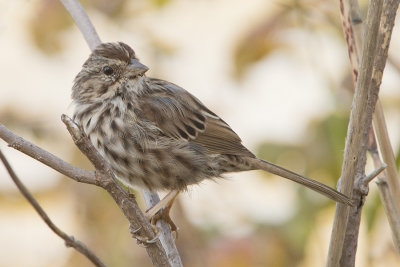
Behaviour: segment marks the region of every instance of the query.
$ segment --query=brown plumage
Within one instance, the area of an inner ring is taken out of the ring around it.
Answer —
[[[224,173],[261,169],[298,182],[338,202],[351,204],[351,199],[327,186],[265,161],[258,159],[246,148],[242,145],[241,140],[228,124],[202,104],[198,99],[182,88],[172,83],[159,79],[149,78],[144,75],[148,68],[139,62],[133,50],[128,45],[121,43],[103,43],[94,50],[75,79],[72,95],[75,105],[74,120],[81,125],[93,144],[110,164],[114,172],[122,182],[129,186],[145,186],[152,190],[164,189],[182,191],[189,185],[199,183],[203,180],[219,177]]]

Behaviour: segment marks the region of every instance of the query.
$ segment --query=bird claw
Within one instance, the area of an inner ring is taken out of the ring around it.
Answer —
[[[142,229],[142,226],[140,226],[136,229],[133,228],[132,224],[130,224],[129,229],[130,233],[133,238],[135,238],[139,235],[136,234]]]
[[[179,238],[178,237],[178,229],[174,222],[172,220],[169,214],[173,204],[179,192],[175,190],[174,190],[169,193],[160,201],[154,206],[148,210],[146,211],[145,216],[150,222],[151,224],[155,226],[157,221],[160,219],[164,219],[168,224],[171,230],[171,232],[175,232],[175,239]]]
[[[160,232],[157,232],[156,236],[150,240],[146,237],[144,238],[137,236],[136,235],[136,240],[138,245],[145,248],[152,244],[156,243],[159,238],[160,234]]]
[[[157,233],[155,237],[149,240],[149,238],[147,237],[143,237],[137,234],[139,233],[139,232],[142,228],[142,226],[140,226],[136,229],[135,230],[131,224],[129,227],[129,230],[132,237],[136,239],[138,245],[142,247],[146,247],[151,244],[154,244],[157,240],[159,237],[160,234],[157,230]]]

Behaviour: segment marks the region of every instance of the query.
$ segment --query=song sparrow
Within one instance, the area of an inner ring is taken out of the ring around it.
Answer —
[[[119,43],[103,43],[94,50],[75,79],[72,94],[75,106],[74,119],[83,129],[93,144],[109,163],[118,178],[128,186],[140,186],[155,190],[172,190],[176,192],[182,191],[190,185],[199,183],[205,179],[212,179],[225,173],[260,169],[289,179],[306,186],[330,198],[335,201],[351,205],[351,201],[348,197],[325,185],[263,160],[256,158],[254,154],[242,145],[241,140],[228,124],[204,105],[195,97],[181,87],[166,81],[144,76],[148,68],[139,62],[132,48],[120,41]]]

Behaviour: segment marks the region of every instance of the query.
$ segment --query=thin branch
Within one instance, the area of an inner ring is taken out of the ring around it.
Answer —
[[[12,179],[23,196],[24,196],[37,212],[39,215],[54,233],[64,240],[67,247],[71,247],[78,251],[90,260],[95,266],[104,267],[106,266],[85,244],[64,232],[54,224],[39,204],[31,194],[20,180],[12,168],[2,151],[0,149],[0,158],[9,174]]]
[[[94,171],[89,171],[78,168],[66,162],[54,155],[30,142],[16,135],[7,128],[4,125],[0,124],[0,138],[7,142],[9,146],[37,160],[55,170],[75,180],[75,181],[90,184],[96,184]]]
[[[379,175],[382,171],[386,169],[387,165],[388,164],[383,164],[377,168],[367,176],[365,177],[364,182],[366,184],[370,183],[373,179]]]
[[[378,186],[381,199],[382,199],[382,203],[386,203],[383,206],[386,214],[392,214],[392,216],[388,216],[389,223],[391,227],[392,231],[393,242],[394,242],[397,252],[400,253],[400,230],[399,232],[400,226],[400,217],[396,208],[395,204],[391,195],[392,193],[390,190],[387,180],[378,178],[377,182],[376,182]],[[393,229],[397,229],[397,231],[393,231]]]
[[[388,166],[386,173],[386,178],[388,182],[390,190],[392,191],[392,195],[397,210],[400,210],[400,185],[398,173],[396,168],[396,164],[394,154],[388,133],[382,105],[380,101],[376,104],[376,109],[374,114],[373,121],[375,128],[377,138],[379,143],[379,147],[382,155],[383,160]],[[381,70],[377,70],[378,75],[383,75]],[[372,85],[375,86],[380,86],[378,85]]]
[[[372,120],[372,115],[377,99],[378,92],[372,91],[370,86],[377,44],[376,44],[382,8],[383,0],[372,1],[368,10],[367,25],[363,47],[359,74],[352,106],[346,141],[342,170],[342,175],[340,179],[340,191],[346,195],[353,195],[353,187],[356,176],[365,176],[364,172],[366,161],[366,152],[369,132]],[[341,266],[342,263],[341,258],[349,218],[349,207],[342,204],[337,204],[331,237],[327,265],[328,267]],[[357,242],[351,247],[347,248],[355,255]],[[358,236],[358,225],[354,225],[354,234]],[[359,207],[354,207],[351,209],[356,209]]]
[[[378,187],[383,205],[391,227],[392,235],[395,244],[399,254],[400,250],[398,244],[400,244],[400,229],[396,224],[391,222],[400,220],[398,211],[400,206],[400,189],[399,178],[396,169],[394,155],[388,134],[382,106],[378,98],[373,119],[373,120],[383,158],[388,166],[387,170],[379,176],[379,180],[390,184],[388,189],[393,192],[390,194],[380,191],[387,189],[384,187]],[[380,32],[378,38],[378,49],[374,65],[373,77],[371,83],[374,92],[378,92],[383,72],[386,62],[392,32],[397,9],[399,4],[399,0],[384,0],[382,15],[380,22]],[[350,6],[350,10],[345,9],[341,12],[348,12],[341,17],[351,16],[347,19],[353,23],[346,26],[353,32],[353,40],[348,41],[349,54],[356,54],[359,50],[362,44],[362,35],[363,25],[357,0],[349,0],[345,3]],[[351,214],[350,217],[357,220],[349,220],[347,228],[345,243],[343,246],[342,261],[346,263],[352,262],[354,263],[355,251],[349,250],[349,247],[356,245],[353,227],[358,228],[361,218],[361,209],[354,209],[350,212],[359,212],[360,214]],[[375,134],[371,127],[368,148],[373,160],[376,169],[383,164],[378,152]],[[358,188],[356,194],[361,198],[368,193],[368,184],[362,179],[358,179],[364,181],[357,184]],[[358,73],[358,62],[351,61],[360,57],[350,57],[354,74]],[[353,253],[352,257],[353,261],[349,260],[348,253]],[[357,44],[352,48],[352,43]],[[346,20],[343,20],[343,24],[346,24]],[[393,210],[394,212],[386,213]]]
[[[393,194],[389,187],[387,176],[386,172],[383,172],[378,178],[377,184],[382,204],[386,215],[388,219],[392,234],[392,237],[398,254],[400,255],[400,215],[396,206],[396,204],[392,195]],[[378,153],[376,141],[370,144],[368,149],[372,157],[375,167],[383,164],[381,159]]]
[[[378,99],[373,118],[373,121],[383,159],[387,163],[388,167],[384,177],[381,178],[388,179],[390,188],[393,192],[392,197],[394,197],[394,204],[395,202],[398,211],[400,208],[400,186],[399,177],[397,173],[394,155],[391,143],[389,137],[381,101]],[[374,75],[381,76],[383,72],[388,56],[388,50],[396,14],[399,4],[399,0],[384,0],[382,16],[380,26],[380,36],[383,48],[378,50],[374,70]],[[361,47],[362,41],[362,26],[359,7],[357,0],[350,0],[351,12],[351,21],[355,21],[359,22],[353,25],[356,45],[356,49],[352,49],[354,54],[358,51],[357,47]],[[382,79],[378,77],[372,80],[372,86],[379,87],[380,84],[373,84]],[[358,66],[358,61],[351,65]],[[376,168],[382,164],[375,165]],[[351,50],[349,46],[349,52]]]
[[[163,231],[160,231],[160,235],[159,237],[162,244],[166,251],[168,257],[172,266],[176,267],[183,266],[180,256],[176,248],[175,244],[175,240],[173,239],[169,224],[164,220],[157,220],[156,225],[159,229],[163,229]],[[156,205],[160,200],[159,196],[155,193],[150,191],[146,192],[148,190],[144,189],[142,191],[147,207],[152,207]]]
[[[98,46],[101,42],[101,41],[94,27],[86,13],[79,2],[75,0],[60,0],[68,12],[71,16],[82,33],[91,50],[94,50],[96,46]]]
[[[385,177],[388,181],[390,189],[393,193],[391,195],[394,199],[397,210],[400,210],[400,186],[399,177],[397,173],[394,155],[391,143],[389,137],[381,101],[378,99],[373,118],[373,122],[384,162],[386,162],[388,166]],[[377,56],[374,68],[374,75],[382,75],[388,55],[388,49],[394,24],[394,20],[399,4],[399,0],[384,0],[382,16],[380,27],[380,38],[383,38],[382,45],[384,48],[379,50]],[[351,49],[349,45],[349,52],[357,53],[362,44],[362,32],[363,26],[360,14],[360,11],[357,0],[349,0],[351,9],[350,12],[353,24],[355,43],[356,44],[355,49]],[[358,69],[359,61],[352,63],[353,68]],[[380,85],[372,84],[376,87]],[[377,80],[374,78],[373,83]]]

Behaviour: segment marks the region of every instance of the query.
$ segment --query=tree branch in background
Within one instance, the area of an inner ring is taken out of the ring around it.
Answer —
[[[393,151],[386,126],[386,122],[382,106],[380,102],[378,102],[376,108],[373,120],[376,130],[376,134],[378,139],[380,151],[381,151],[383,159],[389,167],[386,169],[388,183],[398,211],[400,210],[400,184]],[[377,53],[377,58],[374,67],[374,76],[372,80],[372,86],[376,88],[380,86],[382,79],[382,77],[388,55],[388,51],[397,11],[399,6],[399,0],[385,0],[383,7],[382,19],[381,19],[379,39],[378,43],[379,45]]]
[[[355,180],[365,176],[364,172],[366,161],[366,151],[368,143],[368,134],[370,130],[372,120],[372,116],[376,103],[378,95],[378,91],[370,86],[373,73],[373,68],[375,60],[377,43],[377,39],[380,22],[383,0],[371,1],[368,11],[367,24],[362,52],[361,62],[351,112],[346,141],[342,170],[342,175],[340,179],[340,191],[346,195],[358,195],[353,189]],[[346,251],[350,256],[355,258],[357,242],[347,242],[344,248],[346,233],[353,241],[358,239],[359,219],[363,201],[361,194],[361,199],[357,199],[360,204],[352,208],[352,216],[349,217],[350,207],[339,203],[337,204],[331,237],[327,262],[328,267],[342,266],[342,251]],[[346,266],[352,266],[355,262],[348,261]],[[346,231],[351,228],[351,233]]]
[[[35,199],[30,193],[18,177],[12,168],[2,151],[0,149],[0,158],[13,181],[21,193],[33,207],[44,221],[54,233],[64,240],[67,247],[71,247],[78,251],[90,260],[95,266],[102,267],[106,266],[85,244],[71,236],[70,236],[57,227],[51,220]]]
[[[64,161],[56,156],[28,141],[16,135],[4,126],[5,125],[0,124],[0,138],[7,142],[9,146],[35,159],[66,176],[71,178],[76,181],[89,184],[96,184],[95,175],[93,171],[89,171],[78,168]]]
[[[101,42],[101,41],[97,33],[95,28],[91,22],[85,11],[81,5],[78,0],[60,0],[66,9],[73,19],[76,25],[77,25],[90,48],[90,50],[94,50],[96,46],[98,46]]]

